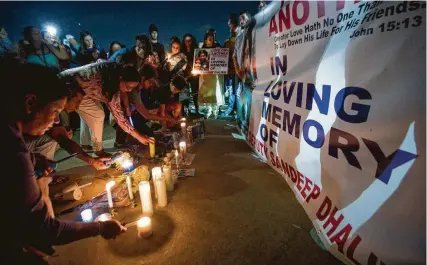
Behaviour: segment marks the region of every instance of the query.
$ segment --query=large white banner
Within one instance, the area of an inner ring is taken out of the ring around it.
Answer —
[[[255,16],[256,24],[254,30],[245,35],[253,37],[247,43],[252,49],[245,65],[252,65],[253,87],[251,101],[240,92],[240,117],[248,142],[268,164],[283,175],[312,221],[324,245],[337,257],[347,264],[390,265],[426,264],[426,162],[425,149],[426,51],[425,2],[413,1],[372,2],[358,1],[293,1],[271,3]]]

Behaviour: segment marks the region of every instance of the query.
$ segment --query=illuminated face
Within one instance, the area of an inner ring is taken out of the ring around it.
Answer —
[[[35,28],[32,28],[31,31],[31,37],[32,41],[35,46],[39,46],[40,45],[42,41],[42,37],[39,29]]]
[[[246,23],[248,19],[248,18],[247,14],[243,14],[239,17],[240,21],[240,26],[243,27]]]
[[[152,31],[151,34],[151,36],[153,40],[157,40],[158,36],[158,32],[156,31]]]
[[[32,102],[36,102],[36,96],[28,96],[26,104],[26,108],[27,114],[32,116],[31,120],[23,124],[23,131],[30,135],[39,136],[44,134],[48,130],[53,127],[53,124],[59,123],[59,114],[63,109],[66,102],[66,98],[55,101],[49,103],[41,109],[36,110],[33,106]]]
[[[84,97],[81,93],[77,93],[77,95],[73,97],[68,100],[67,101],[65,105],[64,110],[65,111],[68,113],[70,113],[76,111],[79,107]]]
[[[212,35],[209,35],[206,40],[206,45],[209,47],[213,46],[214,42],[214,39]]]
[[[89,49],[93,48],[93,40],[92,36],[88,35],[84,37],[84,42],[88,50]]]
[[[142,89],[146,89],[158,87],[159,84],[158,83],[157,79],[153,77],[153,78],[148,79],[144,79],[142,83]]]
[[[119,44],[115,43],[115,45],[114,43],[111,49],[111,52],[114,53],[120,49],[121,49],[121,46]]]
[[[173,43],[171,48],[173,56],[174,55],[175,55],[179,53],[180,51],[180,45],[177,43]]]
[[[136,45],[135,50],[137,54],[140,58],[144,58],[145,52],[145,43],[140,41],[141,40],[136,40]]]
[[[189,47],[191,46],[191,42],[192,42],[190,37],[186,37],[184,41],[186,46]]]
[[[131,92],[132,90],[137,88],[139,84],[139,82],[129,81],[123,81],[123,79],[120,83],[120,91],[123,92]]]

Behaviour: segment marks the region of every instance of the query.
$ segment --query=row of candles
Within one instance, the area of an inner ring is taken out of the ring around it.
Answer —
[[[152,175],[155,198],[159,207],[165,207],[167,204],[167,191],[173,191],[176,180],[172,177],[171,162],[172,157],[175,156],[176,166],[179,171],[179,154],[177,149],[174,154],[169,152],[164,159],[163,172],[161,167],[154,167],[152,170]],[[154,213],[151,192],[150,181],[141,181],[138,185],[143,217],[137,221],[137,229],[139,237],[149,237],[152,233],[151,217]],[[106,189],[108,205],[111,213],[114,207],[111,189],[116,185],[116,182],[113,180],[106,183]],[[132,182],[130,176],[126,175],[126,183],[130,200],[134,204],[134,196],[132,190]],[[92,221],[93,217],[91,209],[87,209],[81,212],[82,221],[87,222]],[[178,143],[182,161],[185,159],[187,143],[183,140]],[[154,138],[149,143],[150,155],[151,159],[155,157],[155,147]],[[132,160],[126,159],[122,162],[122,166],[125,170],[133,166]],[[105,221],[111,219],[111,214],[102,214],[96,219],[99,221]],[[181,123],[182,138],[185,139],[186,126],[184,117]]]

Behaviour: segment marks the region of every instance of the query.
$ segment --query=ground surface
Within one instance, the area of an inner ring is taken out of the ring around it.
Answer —
[[[231,122],[221,121],[207,121],[207,138],[202,142],[197,144],[192,151],[196,156],[191,167],[196,169],[196,176],[180,181],[177,189],[171,194],[169,204],[164,209],[156,209],[153,219],[154,236],[147,240],[138,240],[135,227],[129,228],[127,233],[111,241],[95,238],[86,239],[66,246],[57,247],[58,256],[50,259],[50,263],[56,265],[75,264],[129,265],[152,264],[160,265],[215,264],[227,265],[252,264],[260,265],[289,264],[333,265],[342,263],[317,246],[310,236],[311,223],[284,180],[268,166],[255,158],[251,150],[244,141],[233,137],[232,133],[236,131]],[[95,174],[75,158],[65,163],[58,168],[75,175],[84,174],[90,180]],[[112,147],[114,135],[112,128],[106,127],[106,147]],[[85,196],[93,196],[103,187],[95,187],[85,189]],[[139,204],[135,211],[140,211]],[[65,154],[60,152],[59,157]]]

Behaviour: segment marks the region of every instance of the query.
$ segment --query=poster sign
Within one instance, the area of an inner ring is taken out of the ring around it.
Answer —
[[[425,77],[426,65],[426,3],[419,1],[284,1],[271,3],[251,19],[255,26],[253,31],[247,30],[244,36],[249,58],[242,56],[248,76],[256,77],[249,81],[243,80],[238,87],[238,114],[240,127],[248,143],[261,158],[284,177],[312,222],[319,237],[326,248],[346,264],[378,265],[405,264],[425,264],[426,248],[426,141],[426,81]]]
[[[227,74],[228,70],[228,65],[229,49],[225,48],[218,48],[208,49],[202,48],[204,49],[195,49],[195,52],[193,68],[193,73],[200,74]]]

